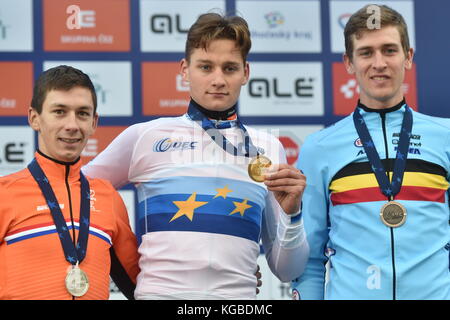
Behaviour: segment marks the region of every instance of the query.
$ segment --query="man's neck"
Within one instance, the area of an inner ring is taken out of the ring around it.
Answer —
[[[372,107],[372,103],[370,106],[365,104],[360,100],[358,100],[357,106],[368,112],[376,112],[383,113],[399,110],[406,102],[404,98],[401,101],[395,104],[383,107],[384,108],[376,108]]]
[[[229,120],[235,118],[236,112],[236,104],[231,107],[225,110],[221,111],[210,110],[203,107],[197,103],[193,100],[192,100],[196,108],[207,117],[210,119],[221,120]]]

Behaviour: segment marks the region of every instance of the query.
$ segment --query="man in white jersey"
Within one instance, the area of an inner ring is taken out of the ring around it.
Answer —
[[[297,169],[287,164],[284,149],[274,136],[242,125],[236,114],[236,106],[241,87],[247,83],[249,76],[249,65],[246,59],[251,46],[250,34],[245,20],[237,16],[225,17],[211,12],[200,16],[188,33],[185,58],[181,62],[181,74],[190,87],[191,100],[187,113],[181,117],[163,118],[131,126],[121,134],[100,154],[83,169],[88,176],[109,179],[117,189],[130,182],[134,183],[138,192],[137,235],[140,240],[140,272],[135,295],[136,299],[255,299],[256,272],[261,240],[268,263],[273,273],[282,281],[290,281],[300,275],[308,257],[309,247],[304,234],[300,203],[306,181],[304,175]]]

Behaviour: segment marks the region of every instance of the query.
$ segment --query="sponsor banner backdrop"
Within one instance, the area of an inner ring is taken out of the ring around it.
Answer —
[[[114,138],[127,128],[126,126],[98,126],[94,134],[89,138],[87,143],[81,155],[81,159],[85,165],[87,163],[91,160],[98,154],[106,148]]]
[[[324,114],[323,93],[322,62],[252,62],[250,66],[250,78],[248,83],[242,88],[239,103],[239,113],[244,116],[320,116]]]
[[[27,116],[29,107],[30,107],[32,95],[33,75],[33,62],[0,62],[0,116]]]
[[[263,131],[265,131],[273,135],[279,139],[285,150],[288,164],[295,165],[298,159],[299,153],[302,146],[307,136],[312,133],[320,130],[325,127],[322,125],[255,125],[251,127],[253,127]]]
[[[333,85],[333,102],[334,114],[344,116],[350,114],[354,110],[358,100],[360,87],[357,84],[355,76],[348,74],[343,63],[338,62],[334,62],[332,67]],[[418,106],[416,84],[416,65],[413,63],[411,70],[407,70],[405,74],[405,80],[403,84],[403,89],[406,101],[413,109],[418,110]]]
[[[127,61],[110,61],[106,62],[102,61],[46,61],[44,64],[44,70],[60,65],[69,65],[78,68],[87,74],[93,83],[97,94],[97,111],[100,117],[107,116],[132,116],[131,73],[131,62]]]
[[[190,98],[188,84],[184,82],[180,73],[180,62],[142,62],[142,84],[146,89],[142,91],[143,99],[143,114],[155,116],[164,115],[180,115],[186,112]],[[158,81],[154,81],[156,75],[158,75]]]
[[[47,51],[130,51],[130,29],[129,0],[80,0],[76,1],[70,0],[43,0],[44,28],[44,49]]]
[[[168,0],[140,0],[140,20],[141,50],[144,52],[184,52],[184,48],[188,29],[195,21],[200,14],[208,12],[214,12],[225,13],[225,1],[207,0],[192,0],[188,2],[184,0],[166,1]]]
[[[29,52],[33,50],[33,33],[32,0],[0,0],[0,52],[5,51],[16,51]]]
[[[414,11],[414,0],[386,1],[381,0],[379,1],[358,1],[350,0],[352,1],[330,0],[330,17],[331,39],[331,47],[333,53],[342,53],[345,51],[344,38],[343,34],[345,25],[352,14],[364,6],[368,4],[386,5],[401,13],[405,20],[408,27],[408,33],[411,47],[415,49],[415,34]]]
[[[34,80],[44,70],[57,65],[66,64],[79,68],[90,76],[96,88],[101,125],[90,139],[82,154],[82,161],[87,162],[103,150],[114,137],[131,124],[155,119],[164,116],[176,116],[185,112],[189,99],[188,85],[179,76],[180,60],[184,55],[187,30],[200,14],[208,12],[235,13],[247,19],[252,35],[252,48],[248,57],[250,64],[250,80],[242,89],[238,111],[245,124],[260,129],[273,131],[285,148],[288,162],[295,165],[306,136],[338,121],[353,111],[359,94],[354,76],[347,73],[342,63],[344,47],[343,30],[350,15],[372,0],[97,0],[0,0],[0,176],[23,169],[31,160],[37,145],[37,135],[27,124],[27,111],[31,101]],[[445,107],[450,99],[446,75],[450,69],[450,44],[448,40],[448,16],[450,1],[436,0],[379,0],[376,4],[386,4],[399,11],[407,21],[411,46],[416,49],[413,69],[407,72],[403,87],[408,105],[428,115],[450,118],[450,108]],[[258,299],[290,299],[289,284],[280,282],[271,273],[263,256],[258,261],[263,272],[263,285]],[[134,228],[135,195],[133,186],[129,184],[121,190]],[[171,145],[168,141],[160,142],[159,148],[175,147],[175,139]],[[117,288],[111,287],[112,299],[124,299],[121,295],[116,295]]]
[[[35,150],[34,137],[34,132],[29,126],[0,126],[0,176],[2,176],[21,170],[26,167],[33,158]]]
[[[254,53],[265,52],[275,53],[290,52],[316,53],[321,52],[320,1],[277,1],[241,0],[237,2],[237,12],[247,19],[251,33],[252,39],[252,47],[251,51]]]

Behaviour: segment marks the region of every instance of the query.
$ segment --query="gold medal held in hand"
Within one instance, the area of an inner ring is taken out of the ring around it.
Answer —
[[[252,179],[257,182],[263,182],[264,180],[264,175],[266,174],[270,167],[272,163],[270,159],[264,156],[260,155],[256,156],[258,157],[252,159],[248,166],[248,173],[251,179]]]
[[[71,266],[69,271],[66,276],[65,281],[66,288],[70,294],[76,297],[80,297],[84,295],[88,291],[89,287],[89,281],[86,273],[79,268],[78,263],[74,266]]]
[[[380,217],[382,221],[386,226],[395,228],[399,227],[405,223],[407,214],[406,208],[401,204],[395,201],[390,201],[382,206],[380,213]]]

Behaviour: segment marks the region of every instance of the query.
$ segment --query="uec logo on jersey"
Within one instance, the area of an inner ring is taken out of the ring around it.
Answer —
[[[173,140],[169,138],[165,138],[156,142],[153,147],[153,151],[156,152],[162,152],[180,150],[184,150],[195,149],[198,142],[194,141],[186,141],[188,142],[180,141],[173,141]]]

